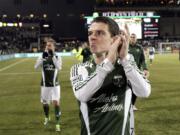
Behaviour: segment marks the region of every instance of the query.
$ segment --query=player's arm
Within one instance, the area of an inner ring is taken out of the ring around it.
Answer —
[[[85,77],[85,73],[81,72],[83,71],[78,69],[81,67],[75,66],[71,69],[71,73],[70,78],[72,85],[74,93],[76,97],[79,101],[86,102],[97,92],[102,85],[107,74],[111,72],[114,68],[114,65],[112,65],[116,62],[117,56],[117,52],[121,38],[119,37],[117,37],[115,41],[111,44],[110,48],[106,57],[100,64],[96,66],[96,68],[95,72]],[[88,73],[86,70],[86,74]]]
[[[37,69],[42,66],[43,60],[43,58],[41,57],[39,57],[36,62],[34,66],[35,69]]]
[[[60,56],[59,57],[54,55],[52,58],[54,64],[57,69],[60,70],[62,69],[62,60]]]
[[[128,48],[129,44],[128,41],[129,39],[125,36],[123,36],[121,35],[122,46],[120,50],[119,49],[119,54],[120,62],[124,69],[127,79],[130,83],[133,91],[136,96],[141,97],[148,97],[150,95],[151,91],[151,87],[149,83],[140,71],[137,66],[132,55],[128,54]]]
[[[79,101],[83,102],[87,102],[99,89],[102,85],[107,74],[112,71],[114,67],[110,61],[106,58],[101,64],[97,66],[96,71],[90,75],[88,75],[84,80],[84,73],[78,68],[82,68],[82,66],[79,67],[76,65],[71,68],[70,77],[71,82],[75,96]]]
[[[134,94],[139,97],[148,97],[150,95],[151,91],[151,87],[149,82],[145,77],[141,71],[140,71],[136,65],[136,64],[133,57],[131,55],[127,55],[121,62],[121,63],[124,68],[125,73],[128,81],[129,81],[132,88]]]
[[[42,66],[43,62],[43,59],[45,59],[49,56],[48,55],[47,51],[44,51],[42,55],[43,56],[40,56],[37,60],[35,65],[34,68],[37,69],[41,66]]]

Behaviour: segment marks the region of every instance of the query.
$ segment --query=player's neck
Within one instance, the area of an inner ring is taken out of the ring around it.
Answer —
[[[104,53],[100,53],[98,54],[94,54],[93,56],[96,64],[100,64],[106,57],[106,54]]]
[[[132,43],[129,45],[134,46],[136,45],[136,43]]]

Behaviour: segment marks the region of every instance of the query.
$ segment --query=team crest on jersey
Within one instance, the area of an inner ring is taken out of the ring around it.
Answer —
[[[140,50],[138,49],[135,50],[138,52],[140,52]]]
[[[115,75],[113,78],[113,84],[118,87],[122,87],[123,86],[125,82],[122,75]]]
[[[54,70],[54,66],[51,64],[45,64],[44,66],[45,70],[51,71]]]

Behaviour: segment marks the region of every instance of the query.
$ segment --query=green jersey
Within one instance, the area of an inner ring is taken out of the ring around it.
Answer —
[[[83,62],[89,61],[91,59],[92,53],[91,54],[89,47],[88,49],[87,47],[83,49],[81,53],[81,54],[83,57]]]
[[[147,65],[146,64],[144,52],[142,46],[138,45],[139,44],[131,45],[130,43],[129,48],[129,53],[133,55],[136,63],[139,69],[146,70],[147,70]]]
[[[38,58],[38,59],[35,65],[35,68],[38,68],[40,65],[42,68],[42,75],[41,86],[48,87],[52,87],[57,86],[59,85],[58,76],[58,70],[61,69],[61,59],[57,57],[59,56],[52,56],[54,57],[49,57],[45,59],[41,58],[42,57]]]
[[[134,68],[135,64],[131,59],[132,57],[127,61],[122,65],[119,59],[114,66],[106,58],[100,65],[96,65],[93,61],[91,61],[84,63],[78,64],[72,67],[71,72],[71,80],[74,93],[79,102],[80,111],[81,129],[81,135],[131,135],[130,126],[130,114],[131,98],[132,92],[130,87],[132,87],[137,95],[142,96],[146,95],[150,92],[149,85],[147,82],[142,76],[137,68]],[[142,87],[146,89],[139,88],[138,87]],[[140,84],[142,85],[135,85]]]

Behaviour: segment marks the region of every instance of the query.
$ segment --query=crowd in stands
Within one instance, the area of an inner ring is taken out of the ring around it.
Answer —
[[[57,44],[56,48],[58,52],[69,52],[73,50],[75,48],[76,49],[80,48],[78,47],[81,46],[83,42],[78,40],[74,40],[72,41],[63,41],[65,42],[62,41],[57,43]]]
[[[180,0],[96,0],[97,6],[100,7],[111,7],[111,6],[115,7],[124,6],[122,7],[127,6],[144,6],[142,7],[147,6],[179,6],[180,4]]]
[[[44,37],[40,37],[39,36],[36,30],[29,29],[15,28],[12,29],[8,28],[1,28],[0,31],[1,35],[0,36],[0,55],[4,55],[8,54],[19,53],[38,52],[41,52],[43,49],[43,41]],[[78,40],[73,40],[69,41],[57,41],[56,50],[56,51],[61,52],[68,52],[74,49],[74,48],[78,49],[79,45],[80,47],[83,42],[82,42]],[[40,38],[40,42],[39,43],[39,38]]]
[[[38,37],[39,39],[38,33],[36,29],[32,29],[12,28],[14,29],[8,28],[1,28],[0,31],[1,35],[0,36],[0,55],[3,55],[17,53],[38,52],[42,52],[43,48],[43,37],[40,38],[40,42],[39,40]],[[64,40],[66,41],[60,40],[55,40],[57,41],[56,50],[58,52],[69,52],[73,50],[74,49],[78,50],[79,46],[83,45],[83,41],[80,41],[75,39],[73,40]],[[180,39],[176,38],[164,38],[166,39],[143,40],[139,40],[139,42],[144,48],[153,47],[157,50],[158,50],[158,44],[161,42],[180,42]]]
[[[30,44],[34,42],[37,42],[37,38],[35,33],[32,31],[26,29],[25,31],[25,29],[15,28],[11,29],[7,27],[8,28],[1,28],[0,31],[1,35],[0,36],[0,54],[3,55],[13,53],[17,52],[15,53],[29,52],[30,50],[29,51],[30,47]]]

